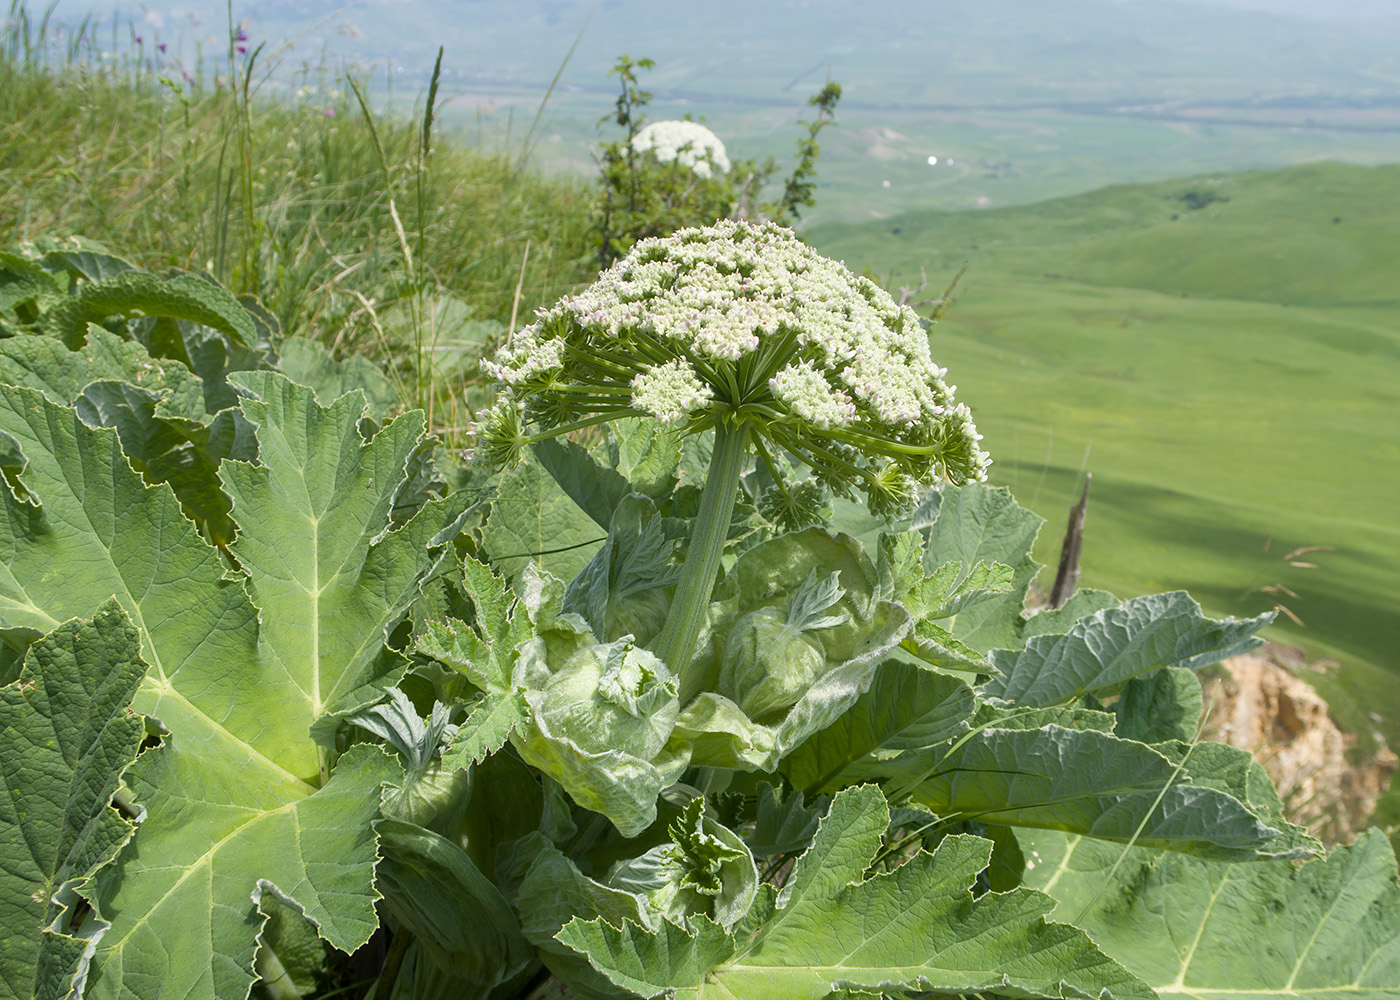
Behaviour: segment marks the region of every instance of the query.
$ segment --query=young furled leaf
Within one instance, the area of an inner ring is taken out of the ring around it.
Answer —
[[[460,767],[479,762],[500,748],[530,712],[516,674],[516,648],[536,633],[524,604],[517,604],[502,580],[483,564],[469,557],[463,559],[459,586],[472,605],[475,617],[474,626],[452,618],[439,622],[429,622],[416,647],[420,653],[431,656],[464,675],[482,693],[443,756],[443,767]]]
[[[742,857],[744,852],[726,845],[705,833],[702,824],[704,809],[704,798],[697,796],[684,809],[680,818],[668,827],[673,844],[667,850],[667,859],[682,871],[681,885],[693,888],[703,895],[715,896],[723,889],[719,871],[723,863]]]
[[[440,702],[435,704],[428,719],[419,718],[415,706],[399,688],[389,688],[389,699],[348,717],[346,721],[379,736],[397,752],[404,769],[403,783],[385,793],[381,808],[385,815],[448,835],[454,835],[471,799],[473,774],[469,768],[447,765],[441,760],[443,744],[458,735],[458,727],[449,723],[450,709]]]
[[[812,528],[771,539],[743,552],[717,590],[711,610],[712,638],[691,668],[691,675],[706,682],[700,694],[685,705],[677,724],[677,738],[689,742],[696,765],[771,771],[778,761],[812,733],[833,723],[868,687],[879,664],[907,632],[911,624],[903,606],[882,599],[877,571],[855,538]],[[791,614],[810,631],[790,628]],[[753,717],[735,698],[763,713]]]
[[[842,625],[850,619],[844,609],[828,615],[842,595],[838,572],[820,577],[815,567],[803,582],[788,596],[787,606],[767,605],[746,613],[729,627],[718,682],[719,691],[734,700],[749,717],[759,720],[792,707],[828,666],[825,648],[817,636],[805,634]]]
[[[525,760],[562,785],[576,803],[607,817],[624,837],[635,837],[655,821],[659,792],[676,781],[689,762],[689,746],[670,741],[679,710],[675,679],[661,660],[625,639],[603,645],[595,642],[580,621],[572,635],[566,628],[546,629],[520,648],[520,675],[526,684],[523,696],[530,709],[527,721],[515,729],[512,742]]]
[[[482,565],[467,560],[467,591],[477,609],[478,629],[453,620],[431,624],[417,648],[461,672],[485,693],[457,739],[477,760],[509,738],[526,761],[560,783],[578,804],[607,816],[625,836],[635,836],[655,819],[657,794],[676,779],[688,761],[688,748],[668,745],[677,712],[675,682],[665,664],[627,639],[598,644],[579,615],[562,612],[563,585],[528,568],[523,579],[524,601],[511,609],[503,582]],[[446,753],[444,766],[462,761],[461,750]]]
[[[609,641],[630,635],[637,644],[645,646],[660,629],[671,604],[668,589],[674,587],[679,577],[679,567],[672,562],[677,536],[684,531],[684,522],[662,518],[651,499],[632,493],[616,504],[606,543],[566,589],[563,609],[580,614],[600,640]]]
[[[655,916],[646,925],[655,928],[664,920],[677,921],[700,914],[729,929],[751,909],[758,887],[758,875],[750,849],[737,834],[705,815],[704,797],[694,797],[666,829],[671,842],[657,845],[639,857],[617,863],[607,872],[606,885],[639,895]]]
[[[998,597],[965,609],[950,630],[956,639],[984,654],[995,648],[1016,649],[1021,647],[1022,614],[1029,585],[1041,566],[1032,559],[1031,549],[1043,521],[1039,516],[1019,506],[1008,491],[974,482],[928,492],[913,516],[912,528],[923,533],[926,540],[924,567],[932,575],[946,562],[960,563],[960,576],[970,575],[978,565],[999,563],[1012,568],[1011,586]]]

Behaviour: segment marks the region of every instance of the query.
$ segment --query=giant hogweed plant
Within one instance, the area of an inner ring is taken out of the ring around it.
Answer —
[[[619,77],[620,89],[614,112],[601,118],[599,126],[612,121],[624,131],[622,138],[602,143],[599,149],[599,186],[596,212],[599,235],[599,261],[605,268],[627,253],[638,240],[665,235],[684,227],[708,224],[718,219],[762,219],[793,225],[805,208],[815,205],[815,181],[820,132],[833,123],[842,87],[829,81],[807,103],[817,110],[813,120],[797,122],[806,129],[796,146],[796,161],[775,197],[762,196],[778,172],[778,164],[771,156],[761,163],[752,159],[731,162],[722,141],[704,125],[688,119],[647,122],[645,110],[654,95],[641,88],[637,71],[655,68],[653,61],[622,55],[608,74]]]
[[[970,419],[932,361],[918,318],[777,228],[731,224],[640,244],[589,290],[545,312],[495,358],[501,402],[482,419],[472,477],[511,463],[485,492],[445,491],[419,413],[373,419],[363,390],[321,393],[264,368],[223,376],[249,449],[217,460],[213,482],[232,532],[214,545],[189,505],[127,452],[129,438],[74,401],[100,382],[142,390],[168,411],[198,376],[97,325],[74,348],[36,326],[3,342],[0,634],[10,654],[0,707],[5,793],[0,799],[0,990],[6,996],[336,996],[509,998],[526,996],[1192,998],[1400,995],[1400,887],[1387,840],[1372,834],[1322,860],[1246,753],[1194,739],[1201,691],[1192,670],[1253,645],[1264,619],[1211,621],[1182,593],[1119,600],[1085,591],[1059,611],[1023,615],[1038,519],[980,481],[986,463]]]

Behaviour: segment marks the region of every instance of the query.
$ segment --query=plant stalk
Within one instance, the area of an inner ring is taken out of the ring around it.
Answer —
[[[747,461],[751,429],[747,420],[734,425],[722,420],[716,423],[714,447],[698,513],[692,524],[692,539],[680,582],[663,628],[651,648],[680,677],[680,694],[682,705],[697,693],[701,678],[692,675],[689,668],[707,613],[728,535],[740,480]]]

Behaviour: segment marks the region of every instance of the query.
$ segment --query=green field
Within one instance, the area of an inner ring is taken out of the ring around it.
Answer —
[[[995,461],[994,477],[1050,521],[1040,540],[1039,559],[1053,564],[1065,518],[1085,468],[1094,474],[1081,583],[1126,594],[1186,587],[1215,614],[1250,615],[1282,603],[1303,625],[1281,616],[1271,636],[1343,664],[1322,686],[1378,716],[1392,745],[1400,735],[1400,254],[1400,168],[1318,164],[1285,170],[1122,186],[1029,206],[964,213],[919,212],[864,225],[827,224],[807,234],[819,248],[858,269],[869,266],[892,288],[918,283],[918,267],[928,268],[930,298],[964,265],[968,268],[945,320],[936,328],[935,353],[975,412]]]

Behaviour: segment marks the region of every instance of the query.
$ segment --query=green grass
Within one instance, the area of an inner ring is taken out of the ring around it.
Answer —
[[[134,57],[103,64],[87,52],[58,53],[23,44],[25,27],[12,10],[0,48],[0,246],[47,235],[79,234],[107,244],[146,268],[206,271],[237,292],[254,293],[277,316],[285,333],[318,337],[342,354],[365,353],[391,368],[413,402],[415,341],[441,348],[456,332],[433,327],[433,316],[473,317],[493,327],[524,319],[591,277],[594,258],[587,186],[579,179],[545,176],[522,164],[514,149],[469,149],[450,135],[435,135],[424,168],[418,158],[422,113],[374,115],[384,156],[382,162],[364,114],[344,83],[319,86],[317,94],[290,100],[258,96],[261,71],[255,63],[248,96],[212,75],[188,80]],[[464,426],[461,376],[471,377],[470,368],[434,385],[435,424],[451,436]],[[416,263],[407,269],[389,211],[393,198]],[[175,76],[174,85],[160,82],[162,71]]]
[[[1321,164],[1289,170],[1118,187],[1032,206],[973,213],[916,213],[866,226],[828,225],[809,233],[816,246],[856,267],[868,264],[894,287],[913,283],[922,264],[937,290],[965,263],[969,270],[934,340],[935,353],[972,407],[995,460],[994,477],[1049,520],[1038,551],[1051,564],[1084,467],[1095,474],[1084,551],[1084,584],[1127,594],[1185,587],[1216,614],[1253,614],[1282,603],[1304,624],[1280,618],[1271,635],[1344,664],[1329,686],[1383,717],[1387,738],[1400,741],[1400,364],[1400,295],[1393,235],[1400,223],[1400,168]],[[1311,545],[1329,548],[1283,558]]]

